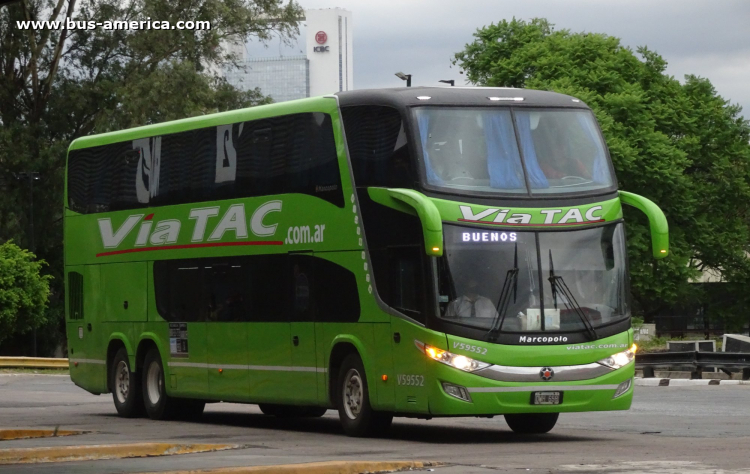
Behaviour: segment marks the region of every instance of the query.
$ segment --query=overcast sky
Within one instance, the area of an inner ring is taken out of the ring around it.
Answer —
[[[536,17],[546,17],[557,29],[603,33],[620,38],[623,44],[632,48],[645,45],[662,55],[669,63],[667,72],[682,81],[685,74],[694,74],[709,79],[722,97],[743,106],[743,115],[750,119],[750,1],[745,0],[410,0],[297,0],[304,9],[340,7],[351,11],[353,16],[353,55],[355,88],[397,87],[405,84],[393,75],[397,71],[413,74],[413,85],[437,85],[439,79],[456,79],[456,85],[463,84],[463,78],[456,67],[450,68],[450,59],[470,41],[477,28],[514,17],[526,20]]]

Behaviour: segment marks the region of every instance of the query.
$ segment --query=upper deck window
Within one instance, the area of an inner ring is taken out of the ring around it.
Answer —
[[[604,146],[591,112],[581,110],[547,110],[543,109],[521,110],[478,108],[461,108],[424,107],[416,109],[415,115],[423,152],[424,169],[428,184],[453,191],[485,192],[511,194],[544,194],[589,192],[612,187],[613,181]]]
[[[93,213],[158,206],[289,193],[308,194],[342,207],[344,203],[331,115],[320,113],[300,113],[209,127],[74,150],[70,152],[68,163],[68,199],[70,209],[80,213]]]
[[[365,105],[363,106],[351,106],[342,108],[342,115],[355,183],[356,187],[378,186],[396,188],[412,188],[415,181],[412,176],[407,138],[400,113],[392,107]]]

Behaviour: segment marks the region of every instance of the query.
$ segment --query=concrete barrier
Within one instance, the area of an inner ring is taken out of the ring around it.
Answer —
[[[0,357],[0,368],[25,368],[48,369],[67,369],[69,366],[69,362],[67,358],[50,358],[28,357]]]

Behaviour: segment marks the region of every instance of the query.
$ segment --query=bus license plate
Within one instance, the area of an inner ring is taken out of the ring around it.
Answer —
[[[533,392],[532,394],[531,403],[534,405],[557,405],[561,404],[562,400],[562,392]]]

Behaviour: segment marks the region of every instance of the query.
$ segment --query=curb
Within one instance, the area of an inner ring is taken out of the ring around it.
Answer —
[[[349,474],[372,473],[384,473],[443,466],[446,463],[425,461],[326,461],[309,463],[262,466],[218,468],[205,470],[184,470],[148,473],[141,474],[262,474],[283,474],[290,473],[313,474]]]
[[[659,386],[686,386],[729,385],[750,385],[750,380],[729,380],[707,379],[676,379],[654,378],[645,378],[635,377],[635,385],[638,386],[652,387]]]
[[[111,445],[78,445],[74,446],[0,449],[0,465],[81,461],[159,456],[198,453],[242,448],[242,445],[210,444],[181,444],[159,443],[137,443],[133,444]]]
[[[69,436],[83,434],[91,433],[91,431],[65,430],[53,429],[55,430],[35,429],[0,429],[0,441],[23,439]]]

